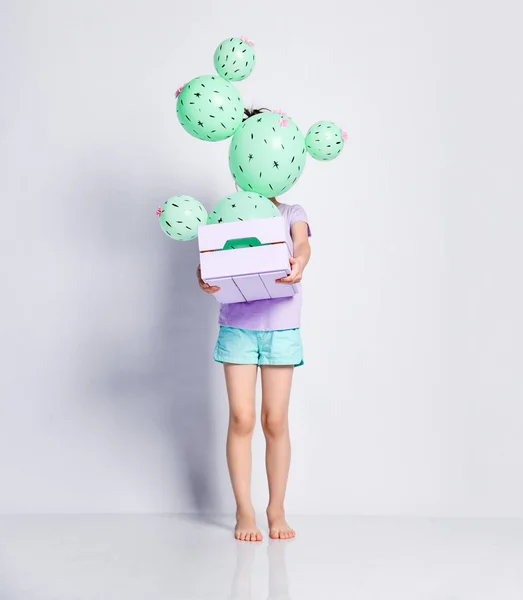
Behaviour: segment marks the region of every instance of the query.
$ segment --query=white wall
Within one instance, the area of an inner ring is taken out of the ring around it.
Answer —
[[[247,35],[257,43],[258,66],[250,79],[238,85],[246,101],[287,110],[303,130],[323,117],[341,123],[350,133],[350,144],[333,164],[309,163],[300,183],[284,199],[307,207],[314,235],[314,257],[307,274],[304,325],[307,367],[297,372],[292,408],[294,455],[288,506],[289,512],[523,516],[523,418],[522,217],[523,91],[520,75],[522,9],[517,2],[415,2],[411,0],[358,2],[224,2],[12,0],[2,7],[0,41],[2,92],[0,97],[1,249],[0,512],[160,512],[232,509],[224,456],[227,410],[220,368],[211,362],[218,307],[195,288],[196,244],[175,244],[160,233],[154,211],[167,196],[185,192],[202,200],[208,208],[234,189],[227,167],[227,143],[209,145],[187,136],[176,121],[174,91],[189,78],[211,72],[214,47],[226,36]],[[254,499],[261,510],[266,500],[262,437],[256,433]]]

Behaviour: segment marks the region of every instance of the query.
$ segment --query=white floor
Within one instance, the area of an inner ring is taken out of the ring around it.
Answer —
[[[38,517],[0,517],[0,600],[267,600],[357,600],[484,600],[523,600],[523,521],[497,520],[449,520],[299,517],[291,521],[300,536],[292,542],[237,543],[232,537],[228,518],[215,518],[213,523],[205,524],[186,517],[162,516],[70,516]]]

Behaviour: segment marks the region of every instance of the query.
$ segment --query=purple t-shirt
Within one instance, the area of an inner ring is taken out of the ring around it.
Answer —
[[[219,325],[249,330],[268,331],[274,331],[299,328],[302,302],[301,284],[298,284],[299,293],[287,298],[260,300],[249,302],[226,304],[222,304],[220,310]],[[291,233],[291,226],[297,222],[309,222],[305,210],[299,205],[292,205],[280,204],[278,208],[284,220],[287,243],[293,255],[293,243]]]

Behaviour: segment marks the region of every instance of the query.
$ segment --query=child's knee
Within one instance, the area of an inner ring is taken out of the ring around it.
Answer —
[[[288,422],[286,415],[268,412],[262,415],[262,427],[266,437],[279,437],[283,435],[287,432]]]
[[[255,426],[256,417],[254,412],[246,411],[244,412],[235,412],[230,415],[230,427],[233,432],[239,435],[252,435],[254,430]]]

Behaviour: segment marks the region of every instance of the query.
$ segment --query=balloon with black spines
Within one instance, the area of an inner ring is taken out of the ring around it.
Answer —
[[[194,198],[186,195],[170,197],[157,211],[161,228],[169,238],[179,241],[189,241],[195,239],[198,234],[198,227],[206,224],[208,217],[208,213],[202,204]]]

